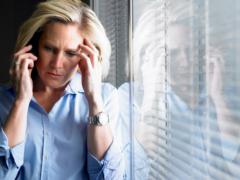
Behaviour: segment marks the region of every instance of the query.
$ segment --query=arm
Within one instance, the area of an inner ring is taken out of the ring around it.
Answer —
[[[88,125],[87,133],[88,131],[87,138],[87,143],[89,152],[95,156],[98,160],[102,160],[106,152],[113,140],[113,136],[111,131],[109,125],[100,126],[92,125]],[[102,100],[99,101],[101,102],[94,102],[94,100],[88,100],[89,104],[89,116],[93,116],[99,113],[100,112],[104,111],[103,109]]]
[[[26,118],[27,110],[28,108],[26,103],[25,102],[21,102],[15,101],[6,120],[6,121],[1,128],[0,137],[0,179],[15,179],[16,176],[19,170],[23,163],[24,155],[24,150],[25,142],[24,144],[26,125]]]
[[[16,93],[16,97],[14,101],[10,111],[1,129],[1,140],[0,144],[1,156],[5,156],[5,158],[1,158],[1,164],[0,177],[15,177],[20,167],[23,163],[24,147],[25,134],[27,125],[27,115],[29,103],[32,97],[32,81],[30,76],[33,65],[33,61],[37,59],[35,56],[30,53],[26,53],[32,48],[30,46],[25,47],[15,54],[14,59],[13,65],[10,70],[10,74],[12,75],[15,86]]]
[[[84,89],[85,95],[87,99],[89,108],[89,116],[93,116],[103,111],[103,103],[101,95],[101,65],[98,59],[98,51],[90,41],[84,39],[83,45],[79,45],[81,50],[79,54],[80,58],[79,66],[81,71],[82,77],[82,84]],[[100,126],[88,125],[87,134],[87,141],[88,151],[92,154],[98,159],[101,160],[111,143],[113,139],[112,133],[111,132],[109,126]]]
[[[230,142],[234,145],[236,150],[238,147],[239,142],[238,140],[240,135],[239,130],[239,123],[237,123],[236,118],[227,105],[224,99],[222,92],[223,85],[222,84],[223,79],[222,76],[222,68],[223,60],[220,52],[219,52],[215,49],[211,49],[210,60],[209,58],[208,65],[208,74],[209,78],[208,91],[213,102],[215,106],[217,118],[217,121],[220,132],[221,140],[222,140],[223,154],[224,156],[228,157],[232,156],[231,160],[233,157],[234,159],[234,154],[233,152],[230,156],[229,152],[225,152],[224,149],[226,145],[226,141]]]
[[[113,139],[113,135],[111,129],[109,125],[99,126],[92,125],[88,125],[87,132],[87,146],[89,154],[88,155],[88,170],[90,179],[96,179],[104,177],[110,179],[122,179],[124,175],[123,157],[122,156],[119,148],[118,148],[116,143]],[[80,59],[79,66],[81,71],[82,77],[82,83],[86,97],[88,101],[89,111],[89,116],[97,115],[98,113],[107,110],[104,106],[102,97],[101,76],[101,65],[98,59],[99,52],[92,43],[85,39],[84,40],[84,44],[80,46],[81,50],[79,55]],[[115,101],[110,98],[109,102],[115,102]],[[114,119],[110,119],[111,122]]]
[[[239,127],[240,129],[239,124],[235,119],[232,114],[222,96],[217,96],[213,101],[215,105],[217,117],[217,120],[221,135],[223,139],[228,140],[229,140],[235,144],[239,143],[238,140],[240,136]]]
[[[109,114],[110,120],[109,126],[112,127],[109,129],[114,129],[113,134],[114,137],[112,142],[101,160],[99,160],[90,153],[88,153],[88,170],[90,177],[90,179],[96,179],[104,177],[107,179],[124,179],[125,175],[125,161],[121,145],[121,132],[118,131],[121,126],[118,121],[118,97],[117,90],[110,85],[108,84],[104,84],[102,88],[104,92],[102,98],[103,96],[103,101],[104,103],[103,108],[105,112]]]

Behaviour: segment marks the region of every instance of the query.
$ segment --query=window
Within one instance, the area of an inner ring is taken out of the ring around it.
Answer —
[[[133,1],[101,0],[94,6],[103,22],[107,30],[113,46],[112,65],[110,74],[107,80],[118,87],[120,108],[120,124],[124,149],[126,153],[128,168],[127,173],[129,179],[240,179],[240,97],[239,85],[240,79],[239,43],[240,31],[240,2],[236,0],[145,0]]]

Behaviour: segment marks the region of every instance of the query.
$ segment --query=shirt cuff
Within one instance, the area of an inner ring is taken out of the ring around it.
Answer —
[[[121,152],[119,147],[115,141],[113,139],[113,141],[106,153],[103,159],[99,161],[97,158],[90,153],[88,151],[88,170],[89,174],[94,174],[100,177],[103,172],[104,176],[104,177],[109,176],[107,172],[117,170],[117,171],[122,172],[125,170],[124,167],[124,157],[122,152]],[[107,171],[106,170],[106,169],[109,169]]]
[[[227,139],[223,137],[221,137],[221,141],[222,149],[223,156],[226,160],[230,161],[234,161],[236,159],[238,152],[239,148],[239,144],[238,143],[233,141],[229,139]]]
[[[7,167],[9,168],[10,162],[11,164],[15,163],[15,165],[19,168],[21,165],[22,167],[24,156],[24,151],[25,143],[23,142],[17,145],[10,149],[8,145],[8,139],[1,126],[0,131],[0,157],[5,157]]]

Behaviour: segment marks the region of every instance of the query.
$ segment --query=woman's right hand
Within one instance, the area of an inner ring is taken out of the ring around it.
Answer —
[[[24,47],[23,48],[14,54],[14,57],[11,68],[10,69],[10,73],[13,85],[15,89],[16,93],[16,100],[25,101],[30,102],[31,99],[33,94],[33,83],[31,77],[31,73],[34,66],[34,61],[38,60],[37,59],[37,57],[31,53],[29,51],[33,48],[31,47],[33,46],[29,45]]]

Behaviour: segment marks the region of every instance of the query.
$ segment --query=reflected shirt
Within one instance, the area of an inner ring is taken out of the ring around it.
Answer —
[[[236,177],[240,178],[240,172],[232,169],[238,169],[240,165],[239,144],[227,140],[222,138],[217,122],[218,120],[214,103],[207,97],[206,93],[202,92],[198,98],[198,105],[194,109],[190,109],[186,103],[179,96],[175,94],[171,87],[168,87],[167,99],[169,112],[169,122],[171,125],[171,135],[174,140],[172,143],[172,147],[178,147],[171,152],[175,153],[181,152],[180,160],[187,162],[186,164],[175,162],[173,163],[181,169],[177,175],[183,179],[188,179],[189,172],[191,172],[191,177],[198,179],[205,179],[205,175],[209,175],[218,179],[223,178]],[[216,178],[216,170],[227,173],[226,177],[222,174]],[[201,172],[194,177],[194,172],[197,168]]]
[[[49,113],[42,108],[33,97],[29,105],[27,120],[26,140],[12,148],[8,147],[8,139],[2,128],[13,103],[15,96],[13,89],[8,87],[0,87],[0,120],[1,124],[0,135],[0,179],[6,180],[15,179],[23,180],[27,179],[64,180],[68,179],[72,180],[93,179],[124,179],[125,173],[124,159],[121,151],[120,142],[116,141],[115,137],[101,162],[87,151],[87,131],[88,103],[81,84],[81,78],[80,74],[76,74],[66,88],[65,93],[55,104]],[[104,111],[108,113],[110,117],[110,127],[114,129],[117,123],[118,109],[118,99],[116,89],[109,84],[103,82],[102,87],[102,96],[104,104]]]
[[[134,125],[135,129],[141,117],[141,109],[137,100],[133,98],[133,102],[131,106],[130,103],[130,99],[129,94],[130,86],[127,82],[123,84],[118,88],[118,94],[120,107],[119,108],[119,124],[118,128],[121,129],[123,148],[126,161],[127,159],[126,166],[126,176],[128,180],[132,179],[130,175],[131,165],[133,165],[132,169],[135,171],[131,174],[134,174],[134,179],[139,180],[144,180],[148,179],[149,175],[149,164],[146,151],[145,151],[143,146],[134,136],[132,144],[134,150],[132,151],[131,145],[130,128],[131,127],[130,122],[131,122],[130,118],[131,110],[133,114]],[[134,88],[139,88],[137,84],[134,84]],[[130,162],[132,158],[131,159],[132,155],[133,157],[134,162]]]

